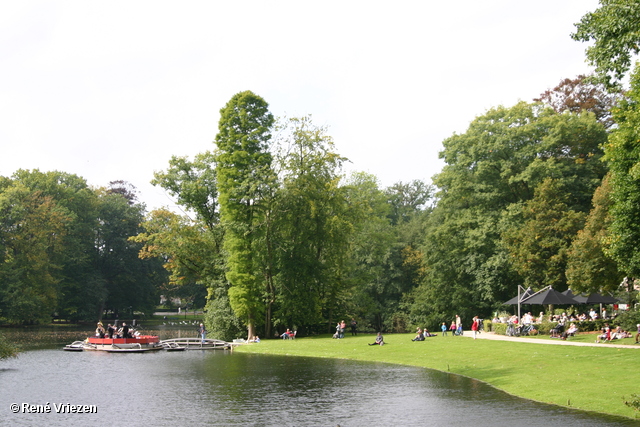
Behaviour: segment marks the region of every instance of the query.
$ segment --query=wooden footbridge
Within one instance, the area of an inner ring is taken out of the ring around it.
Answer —
[[[241,343],[234,343],[213,339],[207,339],[203,340],[200,338],[176,338],[159,341],[168,350],[175,349],[198,350],[233,349],[233,347],[238,345]]]

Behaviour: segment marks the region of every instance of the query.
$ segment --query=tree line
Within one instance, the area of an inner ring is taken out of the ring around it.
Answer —
[[[101,319],[106,312],[115,317],[122,315],[130,317],[135,312],[151,313],[157,304],[158,293],[167,276],[161,260],[141,260],[138,255],[142,246],[128,239],[140,232],[145,213],[144,205],[136,202],[135,189],[123,181],[113,181],[108,188],[90,188],[83,178],[63,172],[42,172],[38,170],[19,170],[10,177],[0,177],[0,319],[1,323],[18,324],[46,323],[57,317],[73,321]]]
[[[81,178],[64,174],[20,171],[0,184],[1,237],[0,317],[22,321],[28,313],[38,313],[42,320],[51,312],[86,319],[106,309],[148,311],[158,294],[206,295],[206,324],[214,336],[226,339],[249,335],[271,336],[291,327],[303,334],[330,332],[337,321],[357,319],[361,328],[376,331],[405,331],[416,326],[432,328],[458,314],[464,319],[489,316],[505,307],[501,303],[517,294],[517,286],[586,292],[620,292],[633,305],[637,292],[633,284],[640,270],[640,253],[636,246],[640,232],[640,137],[640,72],[631,72],[630,88],[624,92],[618,82],[631,70],[630,54],[638,54],[637,19],[640,7],[629,0],[607,1],[576,25],[575,40],[596,41],[586,52],[597,74],[565,80],[533,101],[495,107],[473,120],[465,132],[445,139],[440,155],[446,164],[430,184],[417,180],[381,188],[375,176],[363,172],[345,175],[341,166],[348,160],[338,153],[326,127],[315,125],[310,116],[274,118],[265,100],[251,91],[236,93],[222,109],[214,149],[192,157],[173,157],[166,170],[156,173],[153,182],[174,196],[186,214],[161,209],[146,213],[143,206],[113,189],[89,189]]]

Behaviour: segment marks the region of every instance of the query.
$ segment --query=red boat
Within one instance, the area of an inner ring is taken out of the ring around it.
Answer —
[[[95,351],[118,352],[141,352],[161,350],[165,348],[160,342],[158,336],[146,335],[140,335],[130,338],[110,338],[90,337],[83,341],[77,341],[64,347],[64,350],[71,351]]]

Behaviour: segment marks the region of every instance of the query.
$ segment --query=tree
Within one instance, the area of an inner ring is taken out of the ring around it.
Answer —
[[[129,204],[129,199],[116,192],[106,190],[99,194],[99,203],[98,216],[100,225],[96,230],[95,242],[96,260],[96,267],[99,272],[104,288],[104,299],[98,311],[99,314],[105,308],[117,314],[139,311],[148,314],[152,313],[159,299],[158,290],[166,278],[160,261],[156,259],[143,259],[138,257],[142,245],[129,239],[142,231],[141,224],[144,218],[144,206],[139,204]]]
[[[594,66],[599,81],[610,87],[617,86],[629,70],[631,66],[632,55],[637,55],[640,51],[640,3],[634,0],[600,0],[600,6],[596,11],[585,14],[579,23],[575,24],[577,31],[570,36],[575,40],[585,42],[594,42],[592,46],[586,47],[586,56],[589,63]]]
[[[505,300],[512,297],[518,283],[522,283],[511,263],[509,252],[504,244],[502,234],[510,223],[503,220],[508,213],[521,210],[522,205],[534,197],[536,189],[548,178],[553,178],[567,194],[567,209],[584,213],[589,211],[593,192],[606,172],[600,145],[606,141],[606,131],[591,113],[558,113],[541,105],[521,102],[511,107],[498,107],[475,119],[464,134],[454,135],[443,142],[444,148],[440,156],[447,162],[441,173],[434,177],[434,184],[440,189],[436,196],[439,201],[425,224],[426,234],[420,247],[425,265],[423,283],[405,299],[405,303],[411,322],[430,321],[432,326],[451,319],[456,313],[467,319],[475,315],[487,315]]]
[[[598,121],[604,125],[606,129],[611,128],[614,123],[611,116],[611,109],[620,98],[620,94],[607,92],[606,87],[602,84],[594,83],[584,75],[580,75],[573,79],[563,79],[556,87],[541,94],[539,98],[533,100],[537,102],[542,102],[551,107],[558,113],[563,113],[565,110],[573,113],[580,113],[586,111],[594,113]]]
[[[614,119],[618,125],[610,137],[608,142],[605,146],[605,158],[611,170],[612,190],[611,195],[613,202],[611,209],[612,220],[610,229],[609,248],[608,253],[618,264],[621,271],[632,277],[640,277],[640,251],[637,244],[640,234],[640,93],[640,70],[636,69],[631,77],[631,89],[628,93],[628,99],[621,102],[619,107],[614,109]]]
[[[231,306],[238,317],[246,323],[250,337],[255,335],[255,327],[265,309],[265,293],[273,294],[273,272],[269,260],[273,258],[268,244],[269,210],[268,202],[273,192],[275,176],[271,168],[272,156],[268,150],[274,118],[268,109],[268,104],[260,97],[249,91],[235,94],[220,112],[219,131],[216,137],[217,150],[215,156],[218,183],[221,220],[225,230],[224,247],[227,253],[227,278],[230,284],[228,293]],[[267,306],[270,300],[267,296]]]
[[[162,259],[164,267],[170,274],[168,283],[163,286],[162,290],[164,297],[169,298],[173,296],[195,300],[203,292],[211,297],[214,292],[210,287],[224,286],[224,262],[222,254],[222,231],[219,226],[209,230],[202,221],[194,220],[176,214],[165,209],[151,211],[141,225],[145,231],[130,239],[143,244],[139,256],[144,259],[151,258]],[[213,329],[213,324],[207,326]],[[188,287],[191,291],[187,292]]]
[[[398,182],[385,190],[391,206],[391,210],[390,219],[393,225],[401,224],[409,221],[413,218],[415,214],[423,210],[426,206],[428,202],[432,199],[434,191],[433,186],[429,185],[422,181],[418,180],[414,180],[408,183]]]
[[[173,196],[178,198],[178,204],[196,213],[198,219],[204,222],[209,229],[214,229],[219,223],[217,180],[214,157],[212,153],[206,152],[195,156],[194,162],[182,157],[171,157],[169,170],[155,173],[152,184],[161,186]]]
[[[88,319],[95,320],[99,314],[95,310],[102,296],[100,274],[96,270],[95,232],[98,226],[98,202],[96,193],[87,186],[86,180],[76,175],[58,171],[42,172],[38,170],[18,170],[13,174],[13,179],[23,184],[32,191],[37,191],[49,197],[70,220],[65,226],[65,231],[60,244],[62,249],[56,253],[52,264],[58,265],[57,276],[58,282],[56,291],[57,303],[56,311],[60,317],[72,320]]]
[[[617,289],[622,279],[622,274],[618,269],[618,264],[605,254],[607,253],[611,221],[610,209],[612,204],[611,194],[612,190],[610,175],[607,175],[595,192],[593,199],[593,207],[586,220],[585,227],[579,231],[572,244],[568,254],[567,269],[566,273],[567,283],[575,293],[611,292]]]
[[[31,191],[19,182],[15,182],[12,186],[5,188],[0,194],[0,316],[12,323],[35,323],[49,321],[56,308],[58,299],[58,285],[61,279],[59,272],[61,268],[59,255],[64,249],[63,242],[67,225],[71,222],[71,217],[48,196],[39,191]]]
[[[339,187],[341,166],[345,159],[335,153],[333,142],[325,127],[316,127],[308,117],[283,119],[278,124],[277,154],[275,158],[280,180],[273,207],[273,249],[277,271],[274,290],[277,302],[277,321],[283,325],[295,325],[305,332],[316,330],[323,320],[323,308],[327,308],[325,296],[333,294],[334,275],[338,268],[337,263],[348,244],[348,228],[344,227],[344,212],[346,208],[345,192]]]
[[[504,239],[511,255],[511,262],[522,278],[524,286],[537,290],[550,285],[558,290],[566,290],[566,275],[567,253],[574,237],[584,224],[585,213],[572,210],[568,204],[571,194],[557,180],[547,179],[541,185],[537,187],[535,197],[531,200],[524,203],[520,212],[515,212],[516,216],[522,215],[522,221],[516,221],[504,234]]]

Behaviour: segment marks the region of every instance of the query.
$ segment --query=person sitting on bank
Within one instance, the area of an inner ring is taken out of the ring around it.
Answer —
[[[412,341],[424,341],[424,337],[420,328],[417,328],[417,334]]]
[[[385,344],[384,343],[383,337],[381,334],[381,332],[378,332],[376,338],[375,342],[367,345],[379,345],[381,346]]]

